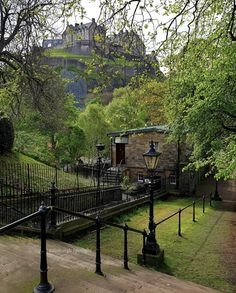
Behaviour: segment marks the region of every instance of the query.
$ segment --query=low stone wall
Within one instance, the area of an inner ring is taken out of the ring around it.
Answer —
[[[94,226],[94,222],[92,222],[86,219],[77,219],[66,223],[62,223],[57,229],[53,230],[49,230],[49,233],[53,235],[57,238],[62,239],[81,231],[88,229],[90,227]],[[112,217],[120,215],[132,210],[132,209],[143,205],[148,203],[150,199],[148,194],[147,196],[142,197],[131,201],[121,203],[109,208],[104,209],[104,210],[99,212],[100,217],[105,220],[112,218]],[[164,191],[153,196],[156,198],[160,198],[163,197],[167,195],[167,191]],[[97,213],[89,216],[96,218]]]

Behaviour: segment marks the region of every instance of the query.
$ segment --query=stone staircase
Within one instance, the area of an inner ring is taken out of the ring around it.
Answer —
[[[181,280],[171,276],[132,264],[129,271],[123,269],[122,265],[122,261],[106,256],[102,256],[102,269],[105,276],[99,276],[94,273],[95,267],[95,254],[93,251],[75,247],[73,245],[58,241],[48,240],[48,260],[49,272],[48,270],[49,281],[55,285],[55,292],[62,293],[76,293],[85,292],[89,293],[124,292],[137,292],[148,293],[161,292],[165,293],[169,292],[194,293],[213,293],[218,291],[189,282]],[[20,293],[25,293],[32,292],[32,290],[39,282],[39,242],[37,239],[5,236],[0,236],[0,251],[1,255],[0,262],[0,278],[1,282],[0,289],[0,293],[9,293],[13,292]]]

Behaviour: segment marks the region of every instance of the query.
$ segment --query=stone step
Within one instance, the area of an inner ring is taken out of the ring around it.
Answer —
[[[48,273],[49,281],[53,283],[57,293],[68,293],[91,292],[96,293],[117,292],[133,292],[152,293],[156,292],[171,293],[179,292],[184,293],[215,293],[219,291],[189,282],[177,279],[177,278],[136,265],[130,263],[130,271],[124,270],[122,262],[107,256],[102,255],[102,270],[106,276],[99,276],[94,273],[95,267],[95,252],[81,248],[60,241],[48,240]],[[0,264],[1,293],[12,293],[10,292],[25,293],[32,292],[32,290],[39,282],[39,241],[36,239],[4,236],[0,236],[0,249],[1,253]]]

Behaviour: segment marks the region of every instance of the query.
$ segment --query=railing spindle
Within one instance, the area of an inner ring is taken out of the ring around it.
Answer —
[[[202,205],[203,213],[205,213],[205,195],[203,195],[202,201]]]
[[[97,216],[96,219],[96,269],[95,273],[99,275],[103,276],[103,274],[101,270],[101,259],[100,242],[100,229],[101,221],[99,216]]]
[[[50,205],[54,207],[55,205],[56,207],[56,190],[57,190],[54,180],[52,183],[51,181],[50,196]],[[50,216],[50,226],[51,228],[55,228],[57,223],[56,218],[56,214],[54,210],[52,210]]]
[[[123,229],[124,233],[124,268],[128,270],[129,270],[128,263],[128,227],[126,223]]]
[[[54,291],[55,289],[53,285],[48,282],[48,278],[47,273],[48,272],[47,265],[47,259],[46,240],[46,215],[48,214],[48,210],[44,204],[43,202],[39,209],[41,213],[41,243],[40,262],[40,282],[38,286],[32,291],[35,293],[50,293]]]
[[[181,236],[181,212],[182,212],[181,208],[179,208],[178,213],[178,219],[179,217],[178,226],[178,236]]]
[[[195,201],[193,201],[193,222],[195,222]]]

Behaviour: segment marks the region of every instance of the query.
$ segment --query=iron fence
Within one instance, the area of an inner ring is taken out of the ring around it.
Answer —
[[[89,187],[85,188],[77,189],[71,189],[61,190],[56,188],[53,182],[51,189],[45,192],[35,192],[25,193],[20,195],[10,196],[4,196],[0,197],[0,224],[6,224],[16,220],[31,213],[35,212],[42,201],[47,205],[55,205],[61,208],[68,209],[74,212],[84,212],[88,211],[92,209],[97,209],[102,206],[122,200],[121,190],[119,186],[109,187],[105,187],[102,189],[97,189]],[[69,217],[64,218],[60,214],[56,220],[56,224],[60,224],[62,222],[73,220],[73,218]]]
[[[75,174],[71,174],[67,173],[62,170],[55,167],[51,167],[39,164],[15,163],[10,163],[0,162],[0,196],[16,196],[31,193],[41,192],[45,192],[48,190],[48,186],[50,186],[51,181],[55,181],[57,186],[61,189],[66,188],[77,188],[80,186],[80,182],[79,177]]]
[[[196,202],[200,202],[201,200],[202,206],[202,212],[205,213],[205,209],[206,199],[209,198],[209,203],[211,207],[212,205],[212,196],[210,193],[209,197],[204,195],[200,198],[194,201],[188,205],[182,208],[179,208],[178,211],[175,212],[167,217],[156,223],[155,224],[155,228],[161,224],[165,222],[173,217],[178,215],[178,233],[177,231],[178,236],[182,236],[181,230],[182,218],[182,212],[188,208],[192,207],[192,221],[195,222],[196,220]]]
[[[101,167],[100,174],[100,180],[102,184],[113,184],[117,185],[120,184],[121,178],[121,174],[119,170],[117,171],[112,170],[107,167],[110,167],[106,165],[102,165]],[[87,178],[94,178],[94,182],[96,182],[99,175],[99,169],[97,165],[81,164],[79,164],[73,168],[72,171],[79,175],[81,175]]]
[[[124,231],[124,247],[123,251],[124,269],[129,269],[128,264],[128,231],[141,235],[143,240],[142,258],[143,264],[146,264],[146,257],[144,247],[147,235],[145,230],[142,231],[128,226],[127,224],[123,225],[118,224],[106,221],[102,219],[98,216],[95,218],[91,217],[78,213],[52,206],[45,207],[44,202],[37,211],[25,217],[22,217],[16,221],[12,222],[4,227],[0,227],[0,233],[6,232],[22,224],[33,220],[34,221],[36,220],[40,222],[40,243],[41,241],[40,250],[40,281],[37,287],[34,288],[33,292],[52,292],[55,290],[53,285],[49,283],[48,278],[47,253],[47,244],[46,231],[47,227],[46,222],[46,218],[49,213],[54,214],[63,213],[78,218],[84,218],[88,220],[93,221],[96,227],[96,238],[95,273],[102,276],[104,275],[101,268],[102,263],[101,252],[100,234],[101,230],[101,224],[103,224],[115,227]]]
[[[58,168],[39,164],[15,163],[10,163],[0,162],[0,196],[21,196],[25,194],[41,192],[47,192],[51,182],[54,181],[59,189],[68,189],[83,188],[83,186],[96,187],[97,183],[98,169],[93,166],[78,166],[68,172]],[[102,169],[101,172],[101,183],[102,187],[107,186],[118,185],[121,178],[119,173],[110,170]]]

